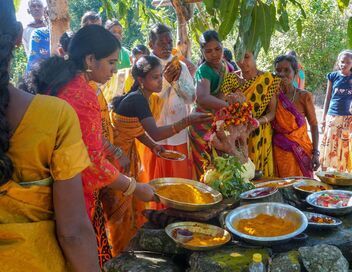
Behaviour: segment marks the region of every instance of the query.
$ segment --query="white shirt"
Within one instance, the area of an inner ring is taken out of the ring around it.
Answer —
[[[156,122],[157,126],[162,126],[171,125],[179,121],[189,115],[190,111],[190,104],[194,102],[195,96],[195,88],[193,79],[186,65],[182,62],[180,62],[181,66],[181,73],[179,79],[171,84],[163,77],[163,86],[162,90],[158,95],[164,102],[159,119]],[[188,141],[188,134],[186,129],[173,136],[164,140],[157,142],[158,144],[163,145],[170,145],[175,146],[187,143]],[[167,63],[171,61],[172,57],[171,54],[168,59],[160,59],[163,69]],[[151,55],[156,57],[153,53]]]
[[[27,26],[23,31],[22,39],[22,43],[24,47],[27,58],[27,60],[30,54],[29,47],[30,38],[32,33],[36,28],[29,26]]]

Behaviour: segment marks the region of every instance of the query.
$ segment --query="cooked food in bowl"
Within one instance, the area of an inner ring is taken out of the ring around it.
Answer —
[[[260,188],[252,189],[252,190],[245,192],[240,195],[241,198],[246,199],[253,199],[260,198],[271,195],[272,194],[278,191],[277,190],[275,187],[262,187]]]
[[[299,226],[287,219],[278,217],[274,215],[260,214],[255,217],[247,219],[241,219],[233,225],[239,231],[245,234],[258,237],[270,237],[281,236],[286,235],[293,232],[298,229]]]
[[[168,160],[172,160],[181,161],[185,159],[187,157],[183,154],[175,151],[169,150],[163,150],[165,151],[160,151],[158,154],[160,157]]]
[[[222,244],[228,240],[227,237],[222,234],[217,235],[213,235],[204,233],[192,232],[186,229],[174,229],[172,232],[172,236],[177,240],[189,246],[193,246],[197,247],[201,246],[213,246]]]
[[[325,193],[316,198],[316,204],[323,207],[332,208],[340,208],[350,206],[352,206],[352,204],[350,200],[352,198],[350,194],[344,193]]]
[[[335,223],[335,220],[334,220],[330,217],[313,216],[312,216],[309,219],[308,217],[308,222],[323,224],[331,224]]]
[[[207,192],[202,191],[194,186],[189,184],[174,184],[170,185],[166,185],[156,188],[156,193],[161,196],[165,198],[180,202],[194,204],[204,204],[213,203],[214,201],[212,194]]]
[[[302,186],[298,186],[296,187],[304,191],[315,192],[327,190],[327,188],[321,185],[314,186],[312,185],[300,185]]]

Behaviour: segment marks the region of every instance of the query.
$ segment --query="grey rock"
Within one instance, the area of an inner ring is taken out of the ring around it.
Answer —
[[[322,244],[311,247],[302,247],[298,249],[304,266],[308,272],[348,272],[349,264],[345,257],[343,256],[341,252],[337,247],[331,245]]]
[[[258,253],[262,254],[263,259],[263,263],[267,264],[268,262],[270,251],[267,249],[253,249],[237,248],[232,246],[206,252],[196,252],[191,255],[189,263],[191,268],[187,272],[241,272],[248,271],[248,267],[252,260],[253,253]]]
[[[273,272],[300,272],[301,270],[301,266],[299,258],[299,252],[294,250],[289,252],[279,254],[273,258],[271,263],[270,266],[270,271]]]
[[[181,272],[182,270],[169,258],[157,255],[149,254],[138,254],[122,253],[122,254],[106,262],[103,268],[103,272],[156,272],[154,271],[161,272]]]

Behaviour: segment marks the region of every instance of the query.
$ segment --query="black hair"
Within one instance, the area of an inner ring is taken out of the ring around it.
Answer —
[[[64,58],[56,56],[49,58],[41,63],[38,71],[34,77],[34,84],[38,93],[51,94],[49,95],[57,96],[59,90],[77,75],[78,72],[86,70],[85,63],[85,57],[88,55],[93,54],[97,60],[107,57],[117,50],[121,48],[121,44],[109,31],[98,25],[89,25],[80,29],[73,37],[69,45],[68,52],[68,58],[66,61]]]
[[[297,53],[293,50],[291,50],[287,52],[286,55],[292,56],[296,58],[297,58]]]
[[[199,39],[199,43],[202,50],[203,49],[207,43],[212,41],[216,41],[220,43],[221,43],[221,41],[219,37],[217,32],[214,30],[206,30],[208,31],[203,32]],[[205,62],[205,58],[204,58],[203,54],[201,54],[201,58],[199,62],[198,61],[198,66],[199,66]]]
[[[73,32],[67,32],[63,33],[59,40],[59,42],[65,53],[69,52],[68,51],[69,44],[73,36]]]
[[[290,63],[292,70],[293,68],[294,74],[297,74],[298,72],[298,64],[297,60],[294,56],[290,55],[281,55],[277,57],[274,62],[274,66],[275,68],[277,64],[283,61],[287,61]]]
[[[171,33],[171,29],[167,26],[163,24],[159,23],[152,26],[151,30],[149,34],[149,41],[153,43],[157,40],[159,34],[160,35],[166,33]]]
[[[139,54],[150,55],[150,52],[148,48],[144,45],[141,44],[136,46],[132,49],[132,55],[135,56]]]
[[[88,11],[85,13],[84,14],[81,19],[81,27],[82,27],[86,26],[89,21],[93,21],[94,22],[100,20],[101,20],[101,16],[96,12],[94,11]]]
[[[12,52],[15,46],[15,43],[18,37],[19,31],[19,26],[16,20],[13,1],[6,0],[8,1],[0,1],[0,78],[0,185],[4,184],[10,180],[13,174],[14,168],[11,160],[7,153],[10,146],[10,126],[6,116],[7,109],[9,104],[10,96],[8,87],[10,80],[9,67],[12,56]]]
[[[233,56],[231,51],[227,48],[224,48],[224,52],[223,53],[226,60],[230,62],[233,60]]]
[[[203,32],[199,39],[199,43],[201,47],[201,48],[205,48],[204,47],[208,42],[212,41],[216,41],[220,43],[221,43],[221,41],[219,37],[217,32],[214,30],[208,30],[204,32]]]
[[[129,93],[134,92],[138,90],[140,86],[139,87],[138,77],[145,78],[150,71],[159,66],[161,66],[159,59],[153,56],[143,56],[138,60],[132,68],[132,75],[134,79],[134,83]],[[127,95],[122,95],[124,96],[120,96],[114,97],[111,103],[113,111],[116,112],[121,102]]]
[[[105,28],[108,30],[112,30],[110,29],[115,26],[120,26],[122,29],[122,26],[120,22],[116,19],[110,19],[112,20],[107,20],[105,24]]]

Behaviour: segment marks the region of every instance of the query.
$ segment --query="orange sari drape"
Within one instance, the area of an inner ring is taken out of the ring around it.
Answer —
[[[113,255],[118,255],[123,250],[124,250],[132,238],[143,224],[147,221],[142,214],[146,204],[132,196],[125,197],[120,193],[118,197],[119,201],[115,204],[113,213],[111,215],[108,222],[111,236],[111,241],[113,248]],[[140,168],[141,169],[139,156],[136,147],[136,138],[144,134],[144,130],[138,119],[139,118],[132,118],[119,115],[111,112],[111,120],[113,127],[113,141],[114,145],[119,146],[130,159],[130,176],[135,177],[139,181]]]
[[[299,127],[296,120],[296,116],[284,107],[282,101],[278,98],[278,102],[274,126],[274,132],[275,130],[275,122],[283,130],[288,131],[284,135],[287,139],[298,144],[308,156],[311,156],[313,147],[310,139],[307,132],[307,124],[305,123]],[[284,150],[274,144],[274,158],[276,174],[278,177],[301,176],[305,176],[302,172],[299,164],[293,152],[287,151]]]

